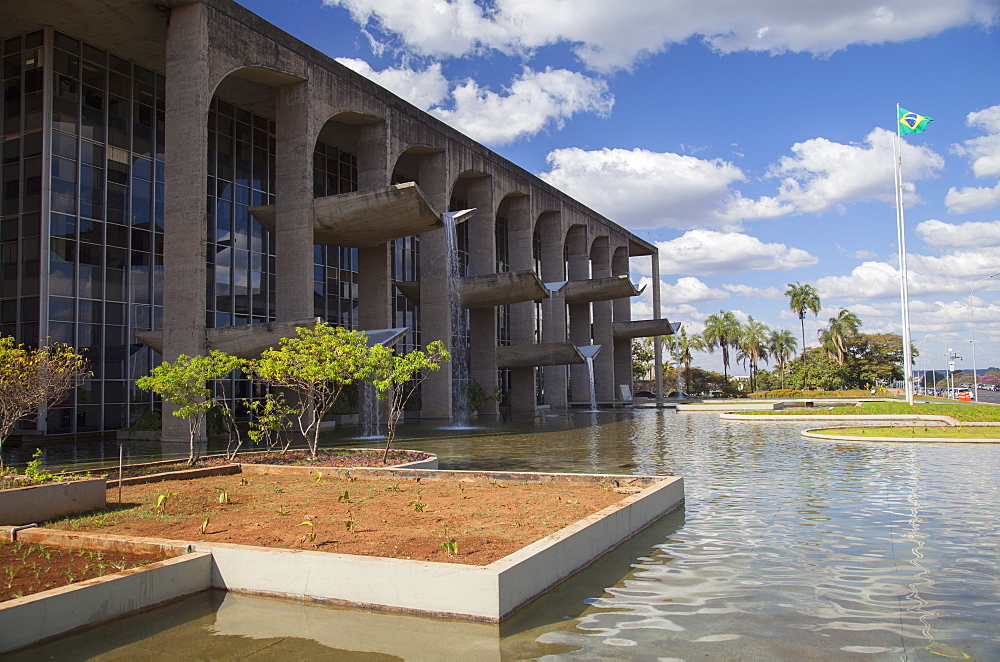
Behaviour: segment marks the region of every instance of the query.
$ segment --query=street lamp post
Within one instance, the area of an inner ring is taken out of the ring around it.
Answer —
[[[974,313],[974,308],[971,299],[977,286],[984,281],[1000,275],[1000,271],[987,276],[982,278],[974,284],[969,296],[970,318],[972,357],[974,373],[974,385],[973,396],[978,403],[978,374],[976,370],[975,332]]]

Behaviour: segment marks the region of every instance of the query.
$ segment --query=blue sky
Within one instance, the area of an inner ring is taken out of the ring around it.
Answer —
[[[891,153],[896,104],[935,119],[926,132],[906,137],[903,154],[912,338],[923,355],[916,366],[942,368],[947,347],[964,355],[956,366],[971,368],[971,319],[975,319],[977,366],[1000,366],[1000,277],[977,282],[1000,270],[1000,3],[996,0],[896,0],[841,2],[766,0],[479,0],[240,0],[243,5],[312,46],[340,60],[660,247],[664,315],[697,333],[707,315],[725,309],[800,333],[783,293],[796,280],[817,286],[824,306],[818,317],[807,317],[806,342],[815,346],[818,330],[843,307],[859,315],[867,332],[900,332],[898,267]],[[633,280],[649,280],[648,259],[634,261]],[[651,316],[649,296],[634,301],[634,318]],[[721,371],[719,354],[696,357],[696,364]]]

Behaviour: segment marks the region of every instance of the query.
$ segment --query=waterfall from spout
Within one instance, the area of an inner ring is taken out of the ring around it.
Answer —
[[[585,346],[578,346],[577,350],[584,356],[588,372],[589,384],[590,411],[597,411],[596,387],[594,365],[594,358],[600,351],[602,345],[587,345]]]
[[[365,381],[361,383],[363,408],[361,415],[362,438],[379,438],[383,436],[380,432],[380,426],[381,402],[376,395],[377,391],[371,382]]]
[[[453,427],[467,427],[469,417],[468,406],[469,370],[466,314],[462,305],[459,287],[461,275],[461,266],[458,251],[457,229],[456,218],[459,214],[450,212],[442,215],[445,236],[448,265],[447,284],[451,321],[452,347],[452,389]]]

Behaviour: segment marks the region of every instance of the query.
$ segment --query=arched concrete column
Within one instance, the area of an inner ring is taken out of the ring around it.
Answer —
[[[276,96],[276,173],[275,222],[276,260],[275,264],[276,284],[276,318],[279,322],[312,317],[314,312],[313,293],[313,152],[315,148],[315,124],[313,116],[312,87],[308,80],[279,87]]]
[[[496,243],[492,177],[484,176],[469,180],[467,187],[467,204],[478,211],[468,222],[469,276],[492,274],[496,272]],[[470,378],[481,386],[488,397],[479,413],[498,414],[498,400],[492,396],[497,386],[497,366],[496,351],[497,343],[496,320],[496,308],[469,310],[469,342]]]
[[[594,360],[595,382],[597,400],[606,401],[619,399],[614,372],[613,327],[613,301],[595,301],[592,305],[593,326],[592,331],[594,343],[602,346],[602,350]],[[603,278],[611,276],[611,259],[609,239],[607,236],[599,236],[593,241],[590,251],[591,272],[592,278]]]
[[[540,243],[541,279],[545,282],[566,281],[565,249],[560,212],[544,212],[539,218],[536,227]],[[567,316],[564,296],[557,292],[542,303],[542,343],[565,342],[567,338]],[[544,369],[544,403],[556,407],[565,407],[567,403],[567,373],[566,366],[548,366]]]
[[[631,339],[616,339],[613,341],[614,375],[615,385],[627,385],[631,390],[632,382],[631,359]],[[629,251],[627,246],[618,246],[613,249],[611,265],[612,275],[628,275],[630,270],[629,259]],[[624,298],[612,301],[613,315],[613,321],[631,321],[631,299]]]
[[[530,198],[525,195],[516,197],[507,196],[503,203],[508,225],[508,249],[511,271],[533,270],[533,236],[530,212]],[[510,403],[512,411],[534,411],[536,406],[536,390],[535,367],[511,369],[511,384]],[[534,328],[535,302],[525,302],[510,305],[511,345],[526,345],[534,343]]]
[[[570,281],[591,279],[587,226],[580,224],[570,226],[566,239],[567,274]],[[591,303],[568,304],[569,326],[569,340],[577,346],[592,344],[591,316]],[[575,364],[570,366],[571,392],[571,400],[579,402],[589,400],[589,374],[586,364]]]
[[[360,329],[378,329],[392,327],[392,300],[391,243],[385,243],[378,246],[358,249],[358,323]],[[383,121],[359,127],[357,131],[358,147],[358,191],[372,190],[388,185],[390,176],[387,163],[387,126]]]
[[[452,328],[447,287],[448,268],[447,253],[444,232],[435,231],[420,234],[421,301],[420,310],[423,344],[440,339],[449,344],[452,336]],[[435,153],[420,157],[417,167],[419,185],[430,205],[440,214],[448,209],[447,161],[445,153]],[[452,419],[452,404],[451,371],[446,368],[430,374],[421,385],[422,418]]]
[[[166,55],[165,147],[166,151],[164,218],[164,360],[173,361],[181,354],[191,356],[205,354],[206,266],[206,218],[205,189],[208,149],[207,115],[214,87],[206,84],[204,72],[208,70],[209,42],[206,13],[203,5],[197,3],[173,9],[167,32]],[[188,438],[187,421],[172,415],[173,407],[165,404],[162,413],[162,438],[168,442]]]

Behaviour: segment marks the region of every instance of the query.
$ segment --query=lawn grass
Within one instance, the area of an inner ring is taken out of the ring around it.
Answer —
[[[939,404],[920,402],[911,406],[903,402],[866,402],[856,406],[797,408],[780,411],[752,412],[739,412],[751,415],[768,415],[772,416],[793,415],[821,415],[854,416],[903,414],[920,415],[945,415],[962,422],[1000,422],[1000,407],[985,405],[963,405],[955,403],[947,404]]]
[[[970,439],[1000,439],[1000,426],[978,426],[972,427],[952,426],[912,426],[870,427],[818,429],[812,431],[830,436],[839,435],[852,437],[925,438]]]

